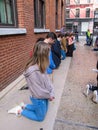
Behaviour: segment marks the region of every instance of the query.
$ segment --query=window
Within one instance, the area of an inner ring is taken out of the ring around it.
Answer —
[[[80,16],[80,9],[76,9],[76,18]]]
[[[74,0],[75,3],[78,4],[80,3],[80,0]]]
[[[55,21],[56,29],[58,28],[58,0],[56,0],[56,17]]]
[[[92,0],[87,0],[87,3],[90,3],[91,1]]]
[[[16,12],[15,8],[16,10],[15,1],[16,0],[0,0],[0,27],[12,27],[10,26],[15,27],[17,26]]]
[[[66,4],[70,4],[70,0],[66,0]]]
[[[70,18],[70,10],[68,8],[66,11],[66,18]]]
[[[44,0],[34,0],[34,27],[37,28],[44,28],[45,24],[45,4]]]
[[[77,0],[77,4],[80,4],[80,0]]]
[[[95,12],[98,13],[98,8],[95,8]]]
[[[90,8],[87,8],[86,11],[86,17],[90,17]]]

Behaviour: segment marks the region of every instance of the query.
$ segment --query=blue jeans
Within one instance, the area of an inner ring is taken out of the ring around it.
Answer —
[[[48,108],[48,99],[38,99],[31,97],[30,97],[32,104],[27,104],[25,108],[26,109],[23,109],[22,113],[21,111],[21,115],[22,115],[29,119],[37,121],[43,121],[46,115]]]
[[[90,38],[86,38],[86,41],[87,45],[91,45],[90,44],[91,39]]]

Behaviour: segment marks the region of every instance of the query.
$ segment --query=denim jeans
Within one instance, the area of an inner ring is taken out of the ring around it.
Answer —
[[[48,108],[48,99],[38,99],[31,97],[30,97],[32,104],[27,104],[25,108],[26,109],[23,109],[22,113],[21,111],[21,115],[22,115],[29,119],[37,121],[43,121],[46,115]]]

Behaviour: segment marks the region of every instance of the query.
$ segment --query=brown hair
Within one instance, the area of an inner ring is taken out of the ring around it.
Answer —
[[[33,56],[31,57],[26,65],[25,70],[32,65],[37,64],[38,65],[41,72],[44,73],[45,72],[47,67],[48,67],[49,63],[49,53],[50,49],[49,45],[42,41],[38,41],[40,42],[35,43],[33,50]]]

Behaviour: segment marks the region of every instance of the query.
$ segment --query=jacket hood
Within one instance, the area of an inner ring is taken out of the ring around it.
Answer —
[[[38,65],[34,65],[30,66],[27,70],[23,72],[23,75],[26,77],[30,76],[31,74],[32,73],[36,71],[39,71]]]

